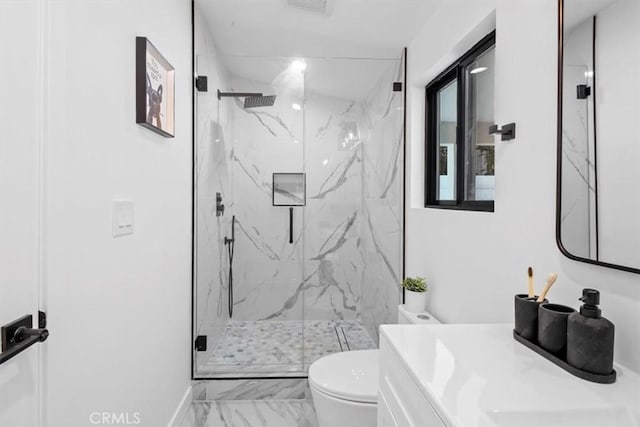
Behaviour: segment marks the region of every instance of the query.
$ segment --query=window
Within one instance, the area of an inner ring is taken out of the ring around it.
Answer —
[[[489,135],[489,128],[494,122],[494,76],[495,30],[483,39],[439,76],[426,86],[426,143],[425,206],[469,210],[494,211],[495,176],[495,149],[493,136]]]

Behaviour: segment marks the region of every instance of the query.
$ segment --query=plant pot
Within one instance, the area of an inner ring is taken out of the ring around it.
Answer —
[[[405,289],[405,308],[410,312],[414,313],[418,313],[422,312],[426,310],[427,292],[416,292]]]

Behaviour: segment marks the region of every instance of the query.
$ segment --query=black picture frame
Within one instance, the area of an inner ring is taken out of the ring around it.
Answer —
[[[137,36],[136,41],[136,123],[141,125],[168,138],[173,138],[175,133],[175,70],[171,65],[152,43],[145,37]]]

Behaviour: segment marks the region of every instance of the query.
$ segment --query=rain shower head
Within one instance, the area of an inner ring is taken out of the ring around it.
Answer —
[[[263,107],[273,106],[275,102],[276,97],[275,95],[265,96],[261,93],[235,92],[222,92],[218,89],[217,94],[219,100],[223,97],[232,97],[237,98],[241,97],[244,98],[244,109],[250,108]]]
[[[275,95],[266,96],[262,95],[263,96],[247,97],[244,100],[244,109],[250,108],[263,107],[269,107],[274,105],[276,97]]]

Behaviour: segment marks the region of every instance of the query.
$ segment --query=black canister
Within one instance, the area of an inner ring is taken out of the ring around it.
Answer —
[[[583,289],[583,297],[579,300],[585,302],[578,313],[574,313],[569,316],[567,326],[567,362],[578,369],[596,374],[605,375],[611,374],[613,370],[614,343],[615,327],[610,321],[601,316],[601,311],[598,307],[600,296],[598,291],[594,289]]]
[[[530,297],[526,294],[519,294],[515,296],[514,306],[515,310],[515,331],[522,337],[532,342],[536,342],[537,338],[538,322],[538,307],[540,304],[548,302],[546,299],[540,303],[536,302],[538,296]]]
[[[538,342],[541,347],[550,352],[563,359],[565,358],[567,341],[567,323],[569,315],[576,312],[573,308],[558,304],[546,303],[539,306],[538,323]]]

